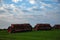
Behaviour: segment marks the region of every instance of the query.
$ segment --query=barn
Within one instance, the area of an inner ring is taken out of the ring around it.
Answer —
[[[55,29],[60,29],[60,24],[57,24],[52,27]]]
[[[12,25],[8,27],[8,31],[9,33],[14,32],[19,32],[28,31],[32,31],[32,26],[29,24],[10,24]]]
[[[50,30],[51,28],[50,24],[37,24],[34,28],[34,30]]]

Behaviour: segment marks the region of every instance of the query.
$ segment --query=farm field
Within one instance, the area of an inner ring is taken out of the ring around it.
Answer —
[[[5,30],[1,30],[3,31],[0,31],[0,40],[60,40],[60,30],[54,30],[42,31],[36,31],[26,32],[14,33],[9,33]]]

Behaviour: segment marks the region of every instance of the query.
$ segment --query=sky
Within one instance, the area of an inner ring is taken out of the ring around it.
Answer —
[[[60,24],[60,0],[0,0],[0,29],[8,28],[11,24],[16,24],[29,23],[34,27],[36,24],[41,23],[45,23],[53,25],[58,24]]]

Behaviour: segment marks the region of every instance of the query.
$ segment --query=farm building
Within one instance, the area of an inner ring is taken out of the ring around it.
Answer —
[[[53,26],[53,28],[58,29],[60,29],[60,25],[58,24],[57,24]]]
[[[51,28],[50,24],[37,24],[34,28],[34,30],[50,30]]]
[[[31,31],[32,30],[32,26],[29,24],[10,24],[12,25],[8,27],[8,31],[9,33],[14,32],[18,32],[27,31]]]

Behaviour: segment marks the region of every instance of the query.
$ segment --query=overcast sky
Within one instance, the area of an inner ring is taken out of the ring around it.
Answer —
[[[11,23],[16,24],[17,23],[18,24],[25,23],[29,23],[33,26],[38,23],[47,23],[52,25],[56,24],[60,24],[60,0],[0,0],[0,28],[9,28],[7,27],[11,25],[9,24],[13,24]]]

